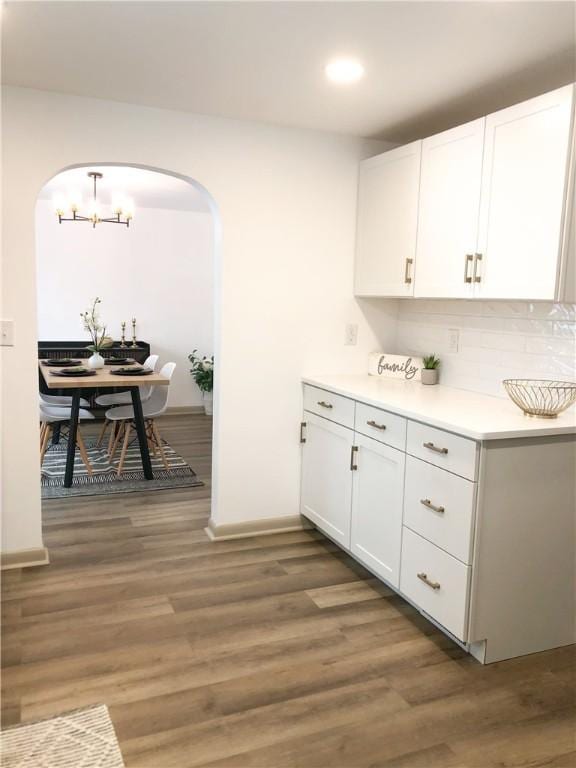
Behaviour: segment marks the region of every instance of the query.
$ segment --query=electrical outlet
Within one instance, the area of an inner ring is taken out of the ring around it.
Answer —
[[[347,324],[345,330],[345,345],[352,346],[357,344],[358,336],[358,324]]]
[[[448,329],[448,353],[457,353],[459,349],[459,329]]]

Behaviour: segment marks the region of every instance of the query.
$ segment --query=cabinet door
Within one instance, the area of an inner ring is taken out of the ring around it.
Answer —
[[[566,176],[568,159],[573,87],[568,86],[488,116],[486,120],[486,130],[478,250],[482,258],[477,270],[477,296],[482,298],[531,299],[555,300],[561,245]]]
[[[302,454],[301,497],[301,514],[308,518],[337,543],[348,549],[350,545],[350,527],[352,480],[351,462],[354,431],[308,412],[304,412],[304,421],[306,425],[304,429],[305,441]]]
[[[354,555],[374,572],[394,587],[398,587],[399,583],[405,454],[370,438],[355,433],[355,442],[358,448],[356,455],[356,470],[353,474],[351,549]]]
[[[416,247],[417,215],[420,168],[421,140],[365,161],[360,165],[355,276],[355,294],[362,296],[409,296],[413,294],[414,265]]]
[[[422,164],[419,207],[415,286],[415,295],[422,297],[471,297],[473,292],[472,273],[472,260],[477,244],[485,117],[424,140],[422,146]]]

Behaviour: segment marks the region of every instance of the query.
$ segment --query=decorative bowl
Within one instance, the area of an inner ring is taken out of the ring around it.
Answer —
[[[544,418],[556,418],[558,414],[565,410],[576,401],[576,383],[563,381],[530,379],[508,379],[503,381],[503,385],[507,393],[512,400],[526,415]]]

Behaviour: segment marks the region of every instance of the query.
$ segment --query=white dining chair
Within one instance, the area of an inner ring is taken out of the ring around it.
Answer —
[[[39,410],[39,415],[41,427],[40,434],[40,464],[42,465],[45,455],[48,449],[50,437],[52,433],[54,424],[70,421],[71,417],[71,408],[48,406],[40,403]],[[82,459],[86,467],[88,474],[92,475],[93,471],[84,442],[82,437],[79,423],[77,429],[76,442]],[[94,420],[93,414],[82,408],[79,411],[79,421],[86,420]]]
[[[131,391],[125,392],[106,394],[98,396],[95,401],[97,405],[102,406],[131,405],[132,401]],[[155,371],[159,359],[159,355],[153,354],[148,357],[143,364],[143,367]],[[149,399],[152,393],[153,386],[143,385],[139,387],[141,403],[143,403]],[[111,420],[105,419],[97,443],[97,447],[101,447],[100,446],[107,430],[111,423]]]
[[[153,386],[151,395],[142,406],[147,438],[148,442],[155,454],[159,452],[166,470],[170,469],[163,449],[162,440],[155,419],[164,413],[167,409],[170,386],[165,384]],[[110,461],[112,461],[117,447],[121,438],[123,438],[123,444],[117,471],[119,477],[122,471],[129,443],[134,414],[133,408],[130,404],[109,409],[106,413],[106,419],[118,425],[115,430],[116,434],[109,450]],[[171,381],[176,365],[173,361],[164,365],[160,371],[160,375]]]
[[[58,407],[71,408],[72,404],[72,396],[47,395],[49,394],[39,393],[40,401],[43,404],[50,407]],[[89,408],[90,404],[85,398],[80,398],[80,408]]]

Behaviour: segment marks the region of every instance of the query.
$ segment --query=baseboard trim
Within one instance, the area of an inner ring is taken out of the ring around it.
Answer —
[[[210,540],[219,541],[292,532],[312,528],[309,522],[303,517],[299,515],[293,515],[277,518],[268,518],[232,524],[216,525],[210,520],[207,526],[204,530]]]
[[[204,406],[171,406],[173,407],[168,407],[166,411],[162,416],[171,416],[185,415],[200,414],[204,414]]]
[[[41,548],[30,549],[4,553],[0,554],[0,570],[6,570],[45,565],[50,564],[48,549],[42,546]]]

